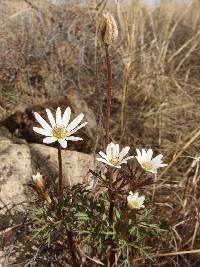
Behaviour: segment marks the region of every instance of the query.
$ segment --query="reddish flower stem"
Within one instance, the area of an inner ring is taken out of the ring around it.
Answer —
[[[110,142],[110,116],[111,112],[112,94],[112,69],[110,57],[108,47],[108,45],[105,45],[106,56],[106,60],[108,77],[108,82],[107,97],[106,116],[106,147]],[[109,167],[108,169],[107,176],[109,180],[109,192],[108,190],[110,200],[109,213],[109,222],[111,228],[113,224],[114,214],[114,198],[112,190],[113,176],[113,172]],[[114,247],[115,247],[113,239],[111,237],[111,247],[109,259],[110,266],[114,266],[113,265],[115,261],[115,254]]]
[[[62,163],[62,153],[61,146],[62,145],[58,144],[58,154],[59,172],[59,176],[58,193],[59,201],[60,211],[61,211],[63,196],[62,184],[63,180]],[[76,247],[74,242],[73,237],[71,230],[67,230],[68,242],[71,254],[72,255],[73,267],[78,267],[80,266],[78,262],[77,263],[76,252]]]
[[[108,83],[107,98],[107,102],[106,119],[106,144],[107,146],[110,142],[110,115],[111,111],[112,93],[112,70],[110,58],[109,53],[108,47],[107,45],[105,46],[106,56],[107,69],[108,75]]]
[[[58,145],[58,155],[59,171],[59,179],[58,190],[58,194],[60,202],[61,205],[62,197],[62,183],[63,179],[62,168],[62,162],[61,147],[59,143]]]

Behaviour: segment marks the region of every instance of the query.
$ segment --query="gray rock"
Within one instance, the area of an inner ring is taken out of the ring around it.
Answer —
[[[11,141],[8,139],[4,137],[0,136],[0,155],[11,145]]]
[[[10,209],[14,205],[18,211],[23,211],[23,206],[19,203],[26,203],[31,199],[31,195],[26,184],[31,181],[32,174],[38,171],[50,180],[54,179],[56,183],[58,179],[58,170],[57,149],[49,146],[37,144],[31,144],[30,146],[26,144],[14,144],[8,139],[1,137],[0,140],[0,185],[1,183],[0,192],[0,214],[4,214],[6,208]],[[94,169],[94,160],[92,155],[82,153],[74,151],[62,150],[63,166],[63,185],[73,185],[88,180],[89,176],[89,168]],[[13,212],[16,209],[12,209]]]
[[[89,176],[89,169],[94,169],[94,159],[92,155],[79,152],[76,151],[62,150],[63,172],[63,185],[72,185],[86,181]],[[58,168],[57,149],[49,146],[38,144],[31,144],[30,147],[31,152],[33,161],[34,161],[34,165],[35,171],[39,171],[47,177],[56,181],[58,180]]]
[[[0,125],[0,138],[4,137],[5,138],[12,138],[12,135],[7,128],[1,125],[1,122]]]
[[[0,192],[0,208],[4,208],[4,209],[1,209],[1,212],[5,212],[5,205],[8,209],[14,205],[17,205],[23,202],[27,202],[26,187],[27,182],[30,181],[32,174],[31,159],[30,150],[28,145],[20,144],[15,144],[11,143],[8,139],[2,138],[0,140],[0,185],[1,183]],[[23,204],[16,207],[19,210],[23,210]]]

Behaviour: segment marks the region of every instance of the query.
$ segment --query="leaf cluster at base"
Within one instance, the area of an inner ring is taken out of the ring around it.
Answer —
[[[49,208],[40,201],[36,202],[34,207],[30,210],[30,217],[32,218],[33,228],[32,233],[34,238],[50,247],[56,242],[60,242],[67,243],[67,231],[71,230],[80,254],[83,260],[86,255],[99,258],[104,263],[111,252],[109,248],[114,247],[117,257],[117,264],[124,266],[130,266],[134,258],[141,255],[150,258],[150,248],[149,244],[152,238],[158,237],[162,231],[157,224],[152,223],[153,219],[151,215],[151,210],[146,209],[140,210],[129,210],[126,206],[126,201],[115,204],[113,220],[112,226],[110,225],[108,216],[109,204],[109,197],[106,191],[96,196],[88,190],[82,185],[77,185],[70,189],[66,188],[63,194],[62,208],[54,199],[53,205]]]

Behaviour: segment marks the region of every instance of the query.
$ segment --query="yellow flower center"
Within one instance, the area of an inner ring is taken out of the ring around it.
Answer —
[[[110,160],[110,163],[115,166],[118,165],[119,161],[117,158],[115,159]]]
[[[66,130],[66,129],[60,126],[55,126],[57,127],[54,127],[52,131],[53,137],[56,137],[58,139],[64,139],[69,136],[69,134]]]
[[[138,209],[140,206],[140,202],[138,200],[134,200],[130,199],[130,201],[129,199],[127,204],[129,209]]]
[[[151,162],[143,162],[142,164],[143,168],[147,171],[152,171],[153,170],[153,166]]]

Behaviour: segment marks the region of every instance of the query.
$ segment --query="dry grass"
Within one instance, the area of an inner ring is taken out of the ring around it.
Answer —
[[[114,14],[118,22],[120,34],[118,42],[111,48],[113,66],[114,88],[114,95],[112,120],[113,128],[112,135],[114,139],[123,143],[130,144],[133,149],[136,145],[140,147],[151,147],[162,152],[169,163],[169,168],[158,177],[156,185],[149,191],[149,195],[153,193],[153,206],[156,220],[161,221],[164,226],[169,229],[169,235],[154,246],[154,251],[164,253],[182,251],[191,251],[200,247],[199,223],[200,218],[199,211],[199,182],[200,174],[199,170],[200,144],[199,132],[200,122],[200,11],[200,1],[194,1],[187,5],[164,1],[157,8],[153,10],[137,1],[130,1],[130,4],[122,5],[119,0],[117,5],[113,2],[106,7]],[[104,51],[97,40],[97,20],[99,15],[104,8],[106,1],[92,1],[86,6],[76,2],[59,8],[48,5],[46,1],[38,5],[38,1],[21,1],[22,5],[11,6],[8,0],[4,0],[4,17],[0,24],[0,34],[1,38],[0,55],[1,60],[0,67],[0,119],[6,116],[17,106],[28,105],[44,101],[47,98],[53,98],[67,93],[67,88],[71,85],[85,95],[86,100],[90,103],[97,115],[101,111],[105,96],[104,89],[106,85]],[[167,266],[200,266],[200,260],[195,254],[189,253],[184,257],[172,257],[168,254],[163,258],[156,258],[155,265],[161,262]]]

